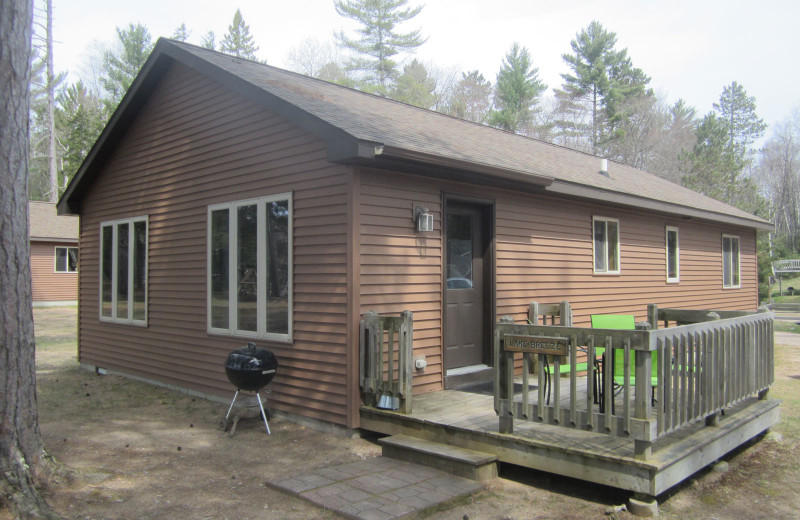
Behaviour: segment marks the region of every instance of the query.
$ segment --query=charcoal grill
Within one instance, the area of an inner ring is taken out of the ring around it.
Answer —
[[[245,391],[255,393],[263,420],[268,434],[271,434],[268,422],[268,415],[264,408],[260,394],[261,390],[269,384],[275,376],[278,366],[277,360],[271,351],[258,347],[250,341],[246,346],[233,350],[227,358],[224,365],[226,374],[229,380],[237,389],[226,415],[220,422],[220,429],[225,430],[230,424],[230,416],[239,393]]]

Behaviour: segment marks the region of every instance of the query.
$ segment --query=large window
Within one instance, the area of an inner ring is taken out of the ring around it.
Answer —
[[[739,236],[723,235],[722,240],[723,280],[723,288],[737,288],[741,286],[740,281],[740,259]]]
[[[606,274],[618,274],[620,270],[619,224],[618,220],[601,217],[593,217],[593,232],[594,238],[593,242],[594,256],[594,272]]]
[[[675,283],[679,282],[679,246],[678,227],[666,226],[666,268],[667,282],[671,283]]]
[[[289,341],[292,333],[292,205],[290,193],[281,195],[208,206],[208,327],[210,332]]]
[[[76,273],[78,270],[78,247],[55,247],[55,273]]]
[[[148,218],[144,216],[101,223],[100,310],[100,318],[103,320],[144,325],[147,321],[147,274],[148,252]]]

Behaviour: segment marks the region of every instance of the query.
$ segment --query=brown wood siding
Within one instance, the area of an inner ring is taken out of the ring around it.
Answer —
[[[424,372],[417,371],[414,375],[415,394],[442,389],[442,280],[441,193],[438,184],[423,179],[366,170],[361,176],[360,193],[360,305],[362,314],[373,309],[380,313],[399,313],[405,309],[413,312],[414,357],[425,357],[428,365]],[[415,232],[412,212],[414,203],[426,206],[434,215],[435,232],[419,234]]]
[[[495,203],[495,261],[496,319],[508,314],[518,321],[526,320],[529,302],[557,303],[565,299],[571,303],[576,325],[589,326],[589,315],[605,313],[635,314],[637,321],[646,319],[646,305],[652,302],[664,307],[754,310],[757,306],[756,231],[612,207],[435,180],[392,172],[364,171],[360,182],[361,255],[361,311],[398,312],[407,309],[414,311],[414,357],[425,356],[429,366],[414,375],[415,394],[442,389],[442,267],[441,202],[444,194],[457,197],[489,199]],[[593,274],[592,215],[618,219],[621,233],[621,273],[617,275]],[[723,289],[721,242],[723,233],[740,236],[742,288]],[[680,283],[666,283],[665,228],[668,224],[679,228]],[[413,230],[411,210],[413,202],[426,204],[434,214],[435,231],[418,236]]]
[[[757,306],[755,231],[710,223],[589,204],[582,204],[539,197],[505,196],[499,199],[497,216],[497,315],[509,314],[520,320],[526,317],[528,302],[556,303],[565,299],[571,303],[575,325],[589,325],[590,314],[634,314],[637,321],[646,320],[646,305],[652,302],[664,307],[731,309],[754,310]],[[593,215],[619,219],[621,274],[593,274],[592,221]],[[741,288],[725,290],[722,286],[722,233],[741,236]],[[668,224],[679,229],[680,283],[666,283],[665,228]]]
[[[31,241],[30,259],[32,280],[32,301],[34,302],[76,301],[78,297],[78,273],[55,272],[55,247],[77,247],[79,244],[72,242],[66,243]]]
[[[223,363],[231,349],[247,344],[248,339],[207,334],[206,259],[208,205],[288,192],[293,192],[294,260],[293,344],[255,340],[276,354],[280,364],[268,402],[270,408],[341,424],[347,424],[346,398],[348,329],[347,300],[347,168],[327,163],[325,143],[302,129],[182,65],[175,65],[164,78],[83,200],[81,226],[80,361],[230,399],[234,389],[224,376]],[[144,215],[149,215],[148,327],[101,322],[98,317],[99,253],[100,222]]]

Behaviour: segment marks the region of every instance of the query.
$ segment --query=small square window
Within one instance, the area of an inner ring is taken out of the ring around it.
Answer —
[[[78,269],[78,247],[55,247],[55,273],[77,273]]]

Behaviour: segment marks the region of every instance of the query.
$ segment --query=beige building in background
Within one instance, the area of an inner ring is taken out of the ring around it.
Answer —
[[[57,305],[70,305],[77,304],[78,284],[78,257],[79,217],[65,215],[57,215],[55,204],[36,201],[29,201],[29,230],[31,253],[32,297],[34,306]]]

